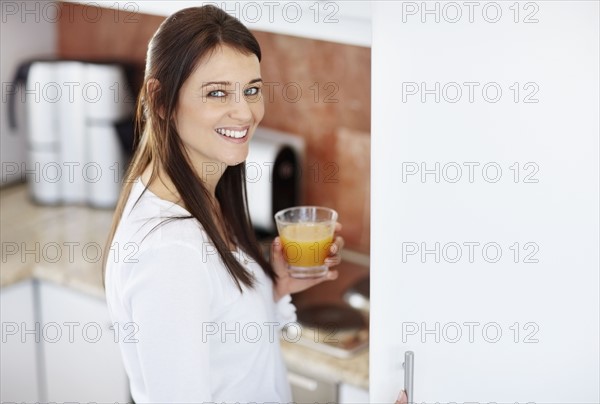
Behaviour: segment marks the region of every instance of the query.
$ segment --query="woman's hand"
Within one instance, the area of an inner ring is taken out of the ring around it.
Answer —
[[[405,391],[403,390],[402,389],[399,395],[395,404],[408,404],[408,399]]]
[[[278,277],[277,285],[274,289],[274,300],[277,301],[285,295],[300,292],[325,281],[334,280],[338,278],[338,271],[330,269],[325,276],[319,278],[303,279],[299,279],[291,277],[287,269],[288,265],[283,254],[283,248],[279,237],[274,239],[271,248],[271,264]],[[341,262],[341,254],[344,244],[344,240],[338,234],[342,227],[340,223],[336,223],[334,237],[334,241],[331,246],[328,257],[325,260],[325,265],[330,268],[337,265]]]

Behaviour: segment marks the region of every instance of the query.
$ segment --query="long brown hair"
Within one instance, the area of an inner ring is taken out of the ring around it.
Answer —
[[[228,271],[238,287],[242,291],[241,283],[249,287],[254,286],[254,279],[233,256],[215,221],[215,202],[188,159],[173,120],[180,89],[200,61],[208,57],[220,46],[228,46],[247,55],[254,54],[261,61],[260,45],[250,31],[238,20],[217,7],[207,6],[183,9],[172,15],[163,22],[149,42],[147,54],[144,81],[138,100],[136,116],[136,148],[128,169],[114,216],[107,244],[110,247],[132,187],[133,180],[140,177],[149,164],[153,162],[153,168],[148,186],[157,177],[160,166],[172,181],[187,211],[201,224],[213,243]],[[260,265],[268,276],[275,282],[277,277],[272,267],[262,254],[251,225],[248,211],[245,184],[245,163],[226,168],[216,187],[215,196],[222,212],[222,219],[232,239],[240,248]],[[156,80],[159,87],[148,94],[148,80]],[[106,253],[103,269],[103,284],[107,257]],[[177,219],[191,219],[188,215]]]

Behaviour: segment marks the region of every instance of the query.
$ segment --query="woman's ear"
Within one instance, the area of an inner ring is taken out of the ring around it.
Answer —
[[[155,101],[157,96],[160,91],[160,82],[156,79],[152,78],[147,81],[146,86],[146,93],[150,101],[149,105],[156,105]],[[158,107],[158,111],[159,116],[163,119],[165,118],[165,113],[164,108],[162,105]]]

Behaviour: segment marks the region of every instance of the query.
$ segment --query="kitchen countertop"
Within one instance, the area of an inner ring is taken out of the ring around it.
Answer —
[[[25,185],[16,185],[0,190],[0,237],[2,244],[2,265],[0,271],[0,286],[3,287],[31,277],[55,282],[104,299],[101,272],[101,255],[112,218],[112,210],[92,209],[85,206],[40,206],[30,202]]]
[[[0,288],[31,278],[49,281],[104,299],[101,271],[101,257],[113,214],[112,210],[94,209],[84,206],[39,206],[29,201],[26,185],[20,184],[0,189],[0,237],[2,245],[2,264],[0,268]],[[368,349],[349,359],[339,359],[300,345],[282,340],[282,352],[289,367],[302,369],[306,373],[332,381],[346,383],[368,389]],[[306,296],[296,299],[301,302]],[[351,273],[362,272],[355,269]]]

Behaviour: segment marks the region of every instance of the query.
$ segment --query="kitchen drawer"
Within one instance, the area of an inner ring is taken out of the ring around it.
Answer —
[[[39,348],[39,333],[34,332],[40,328],[35,317],[35,284],[29,280],[2,288],[0,296],[0,317],[2,321],[2,337],[0,361],[0,402],[36,402],[40,401],[38,385],[40,369],[37,358]]]
[[[302,404],[315,403],[319,404],[324,403],[337,403],[338,387],[337,383],[329,381],[321,380],[315,378],[295,371],[288,371],[288,378],[291,385],[293,400],[294,403]]]

